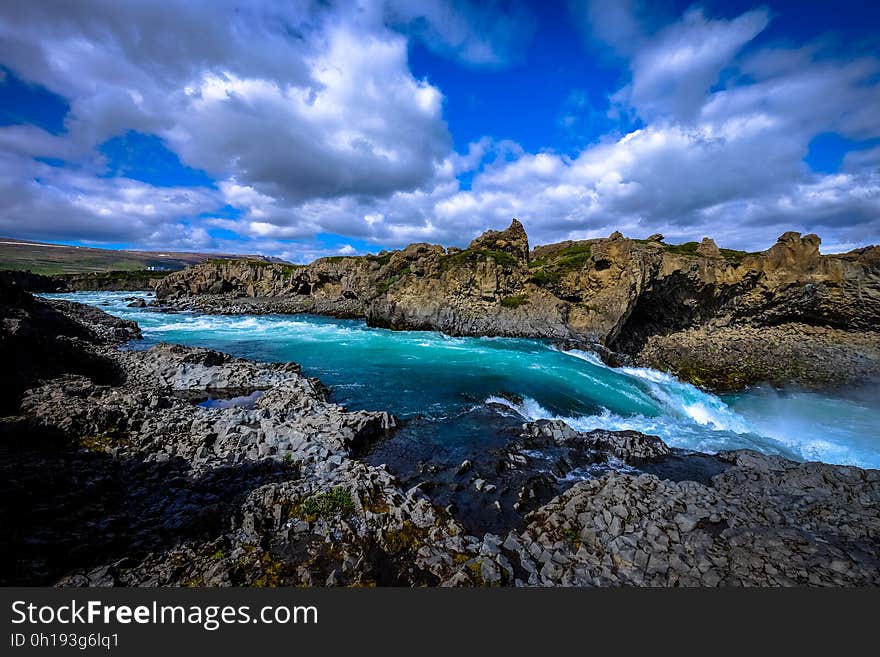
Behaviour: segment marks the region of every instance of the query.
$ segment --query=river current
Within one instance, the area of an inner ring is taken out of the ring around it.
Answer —
[[[306,374],[320,378],[331,390],[333,400],[351,409],[387,410],[406,421],[406,435],[422,449],[466,453],[478,440],[491,444],[494,429],[527,419],[561,418],[577,429],[631,429],[659,436],[673,447],[709,452],[745,447],[797,459],[880,468],[880,385],[825,393],[757,387],[738,395],[716,396],[659,371],[641,368],[609,368],[592,354],[576,350],[563,351],[544,341],[527,339],[450,337],[437,332],[393,331],[368,327],[364,322],[305,315],[226,316],[160,312],[152,308],[128,308],[126,297],[145,295],[131,292],[82,292],[46,296],[93,304],[116,316],[137,321],[144,334],[143,346],[163,341],[216,349],[249,359],[299,362]]]

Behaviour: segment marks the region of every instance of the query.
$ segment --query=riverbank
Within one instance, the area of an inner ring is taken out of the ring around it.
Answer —
[[[42,349],[58,337],[94,369],[20,358],[21,403],[4,417],[4,499],[19,501],[6,509],[4,583],[115,585],[353,585],[616,584],[689,585],[880,584],[879,523],[880,472],[849,467],[796,463],[743,450],[711,456],[676,452],[655,438],[632,432],[577,432],[558,422],[527,422],[483,462],[461,463],[454,473],[424,471],[421,482],[403,481],[389,468],[373,463],[370,456],[394,435],[396,420],[382,410],[351,412],[328,400],[326,389],[292,364],[255,363],[197,347],[155,346],[145,350],[119,350],[119,343],[137,336],[137,327],[84,306],[41,301],[6,291],[3,298],[3,355]],[[473,531],[491,510],[510,517],[508,527],[494,531]],[[248,397],[243,406],[207,407],[194,403],[207,396]],[[466,513],[442,494],[452,487],[482,512]],[[591,468],[597,475],[582,482],[569,475]]]
[[[880,247],[867,247],[844,254],[821,255],[818,236],[787,232],[765,252],[745,253],[719,248],[711,239],[680,245],[666,244],[660,234],[646,240],[634,240],[617,233],[605,238],[530,247],[524,228],[515,219],[505,231],[488,231],[463,250],[421,243],[376,255],[324,258],[303,266],[240,260],[207,262],[167,276],[155,287],[158,300],[169,308],[219,314],[310,313],[365,320],[369,326],[403,330],[437,330],[453,336],[525,337],[594,345],[622,354],[617,360],[658,368],[717,392],[741,390],[761,383],[816,388],[854,384],[880,376]]]

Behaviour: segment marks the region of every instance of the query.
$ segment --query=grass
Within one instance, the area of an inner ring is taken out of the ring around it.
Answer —
[[[754,252],[749,252],[729,249],[721,248],[720,251],[723,257],[729,261],[739,264],[746,257],[758,255]]]
[[[520,295],[513,295],[502,298],[500,303],[502,307],[507,308],[514,309],[528,303],[528,295],[522,294]]]
[[[699,256],[698,249],[700,243],[692,241],[676,245],[663,244],[663,249],[670,253],[692,257]],[[755,255],[755,253],[730,249],[721,248],[720,251],[722,257],[728,261],[738,264],[747,257]]]
[[[572,271],[576,271],[583,268],[591,257],[591,244],[575,244],[556,251],[543,258],[530,261],[531,281],[540,286],[551,286],[559,283],[564,275]]]
[[[563,535],[565,539],[576,546],[579,546],[582,542],[582,540],[579,532],[571,528],[563,529]]]
[[[392,253],[387,253],[383,255],[375,255],[369,254],[365,256],[365,259],[372,262],[376,262],[380,264],[380,266],[384,266],[388,264],[392,256]]]
[[[355,505],[350,493],[345,488],[337,487],[327,492],[318,493],[307,498],[291,510],[290,516],[300,517],[309,521],[313,521],[320,517],[326,517],[339,514],[347,514],[355,512]]]
[[[59,274],[59,276],[84,276],[91,280],[108,282],[115,281],[122,281],[139,280],[153,278],[161,278],[174,272],[170,271],[130,270],[125,270],[121,271],[91,272],[72,274]]]
[[[257,267],[270,267],[278,271],[283,275],[289,277],[305,266],[298,264],[272,262],[251,258],[213,258],[204,262],[216,265],[221,265],[236,261],[245,263],[250,266]]]
[[[379,294],[384,294],[400,280],[411,273],[411,267],[406,266],[391,276],[377,283],[376,289]]]
[[[386,549],[390,554],[397,554],[408,551],[415,551],[423,544],[427,537],[428,531],[417,526],[409,520],[404,520],[400,528],[396,530],[386,530],[383,534],[383,542]]]
[[[112,432],[106,432],[101,434],[93,435],[80,436],[78,442],[80,447],[92,452],[101,453],[118,446],[127,445],[128,441],[124,437],[113,435]]]
[[[557,270],[540,268],[532,272],[530,279],[533,283],[539,286],[550,286],[559,283],[561,279],[561,275]]]
[[[516,267],[520,265],[520,261],[513,256],[505,252],[486,249],[469,249],[448,255],[443,256],[441,262],[441,266],[444,270],[459,266],[466,266],[475,263],[481,258],[491,258],[499,265],[505,267]]]
[[[217,256],[209,254],[178,252],[155,252],[106,249],[14,241],[0,237],[0,269],[29,270],[35,273],[47,275],[87,273],[110,271],[142,271],[149,267],[160,267],[166,270],[179,270]]]
[[[668,244],[662,244],[664,250],[670,253],[687,256],[696,256],[699,243],[694,241],[676,245]]]

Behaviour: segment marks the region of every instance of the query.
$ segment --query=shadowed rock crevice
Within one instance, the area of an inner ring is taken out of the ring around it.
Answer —
[[[23,422],[16,425],[3,424],[4,442],[0,450],[0,522],[4,528],[1,552],[5,555],[0,572],[0,581],[5,585],[52,585],[63,575],[80,568],[89,570],[109,561],[126,560],[134,564],[152,552],[171,548],[187,540],[212,538],[226,530],[245,495],[262,484],[291,476],[287,468],[279,462],[265,461],[215,469],[194,474],[185,459],[175,458],[164,461],[149,461],[140,456],[117,460],[86,439],[91,447],[83,449],[82,444],[49,429]]]

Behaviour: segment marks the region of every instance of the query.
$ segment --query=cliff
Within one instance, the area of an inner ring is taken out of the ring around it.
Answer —
[[[665,244],[659,234],[647,240],[627,239],[617,232],[607,238],[543,245],[530,250],[527,234],[516,219],[505,231],[487,231],[464,250],[417,243],[400,250],[365,256],[320,259],[305,267],[246,261],[207,262],[167,276],[157,286],[157,297],[169,304],[219,312],[313,312],[365,319],[370,325],[398,329],[433,329],[456,335],[494,335],[560,339],[599,344],[635,357],[642,362],[688,375],[689,359],[699,356],[701,372],[714,363],[709,354],[694,355],[694,329],[717,333],[735,327],[789,332],[791,326],[816,328],[835,344],[854,332],[860,333],[860,354],[866,355],[858,374],[869,375],[880,361],[876,330],[880,323],[880,247],[870,247],[839,255],[821,255],[818,236],[788,232],[765,252],[749,253],[719,248],[711,239],[679,245]],[[739,387],[754,378],[748,372],[735,376],[688,376],[716,387]],[[681,334],[687,344],[657,342],[657,338]]]
[[[152,291],[162,279],[171,272],[165,271],[143,270],[128,270],[126,271],[105,271],[56,275],[52,278],[61,290],[72,291]]]

